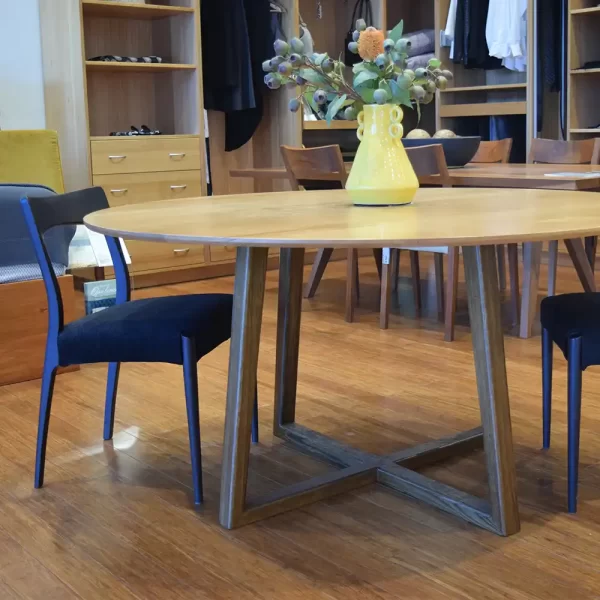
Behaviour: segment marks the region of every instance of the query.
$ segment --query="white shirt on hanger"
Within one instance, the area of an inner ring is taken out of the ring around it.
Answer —
[[[445,29],[442,33],[442,46],[450,46],[450,59],[453,59],[454,55],[454,42],[456,21],[457,7],[458,0],[451,0],[450,2],[448,15]]]
[[[505,67],[513,70],[524,71],[526,66],[527,52],[527,16],[528,0],[490,0],[486,30],[486,37],[490,55],[502,59]]]

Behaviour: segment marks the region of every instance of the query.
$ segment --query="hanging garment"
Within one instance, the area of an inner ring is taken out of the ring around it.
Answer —
[[[475,68],[492,69],[501,68],[501,60],[490,56],[486,39],[486,26],[488,19],[489,0],[457,0],[453,63],[460,64],[469,69]]]
[[[528,0],[489,0],[489,9],[486,27],[486,38],[490,55],[503,60],[503,66],[511,70],[522,72],[526,70],[527,54],[527,10]]]
[[[263,108],[263,79],[262,62],[273,56],[273,37],[271,29],[271,16],[269,0],[203,0],[201,5],[204,94],[205,108],[226,113],[225,151],[235,150],[249,141],[262,120]]]
[[[454,49],[455,31],[457,7],[457,0],[451,0],[450,3],[445,29],[441,33],[441,46],[446,47],[450,47],[450,52],[449,57],[452,61],[454,57]]]
[[[314,53],[314,42],[310,31],[305,23],[301,22],[300,27],[300,39],[304,45],[304,54],[309,56]]]

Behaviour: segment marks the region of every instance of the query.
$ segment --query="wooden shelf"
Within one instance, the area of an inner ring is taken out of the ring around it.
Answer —
[[[195,70],[197,66],[190,64],[156,63],[138,63],[90,61],[86,61],[86,67],[88,71],[115,72],[162,72],[184,70]]]
[[[440,90],[441,93],[460,92],[469,92],[492,91],[498,91],[514,89],[526,89],[527,85],[526,83],[516,83],[512,84],[484,85],[476,86],[456,87],[448,88],[444,90]]]
[[[594,74],[600,73],[600,68],[594,68],[592,69],[578,69],[572,70],[570,71],[571,75],[590,74]]]
[[[167,6],[151,4],[141,4],[122,2],[109,2],[105,0],[83,0],[82,4],[83,14],[91,16],[121,18],[144,19],[158,19],[185,14],[194,14],[194,8],[172,6]]]
[[[569,12],[573,15],[597,13],[600,14],[600,6],[595,7],[586,8],[578,9],[574,9]]]
[[[163,140],[165,139],[170,140],[174,139],[197,138],[201,137],[197,134],[163,134],[165,135],[148,136],[150,135],[130,136],[90,136],[90,141],[104,141],[127,140],[133,140],[153,138],[157,138]]]
[[[573,129],[570,129],[570,133],[583,134],[595,134],[599,136],[600,136],[600,128],[577,128]]]
[[[328,126],[326,121],[321,120],[317,121],[305,120],[303,123],[303,129],[306,130],[356,130],[358,127],[358,121],[336,120],[331,122],[331,126]]]
[[[527,113],[527,103],[524,101],[516,102],[500,102],[484,103],[460,104],[440,106],[440,115],[442,118],[455,117],[498,116],[503,115],[523,115]]]

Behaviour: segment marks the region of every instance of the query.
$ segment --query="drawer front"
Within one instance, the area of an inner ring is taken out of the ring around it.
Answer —
[[[129,267],[132,273],[143,271],[159,270],[205,264],[204,251],[204,247],[196,244],[171,244],[131,240],[125,242],[131,258],[131,264]]]
[[[104,189],[111,207],[141,203],[160,200],[202,196],[201,171],[177,171],[175,172],[143,173],[93,176],[93,182],[94,186],[100,186]]]
[[[91,141],[92,170],[93,176],[129,173],[162,172],[167,171],[201,170],[201,143],[199,138],[163,138],[159,136],[150,136],[127,139],[103,140]]]
[[[236,257],[236,246],[210,246],[210,259],[211,263],[218,262],[235,261]],[[269,257],[279,256],[280,248],[269,248]]]

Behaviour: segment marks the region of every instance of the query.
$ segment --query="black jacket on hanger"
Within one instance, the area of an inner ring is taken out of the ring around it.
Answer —
[[[263,112],[264,74],[262,70],[262,63],[273,56],[273,41],[269,0],[203,0],[201,5],[204,98],[206,109],[224,112],[226,117],[225,151],[232,151],[242,146],[250,140],[262,119]]]
[[[490,56],[486,36],[486,28],[489,5],[489,0],[458,0],[455,30],[454,54],[453,63],[461,64],[466,68],[499,69],[502,65],[502,60]]]

